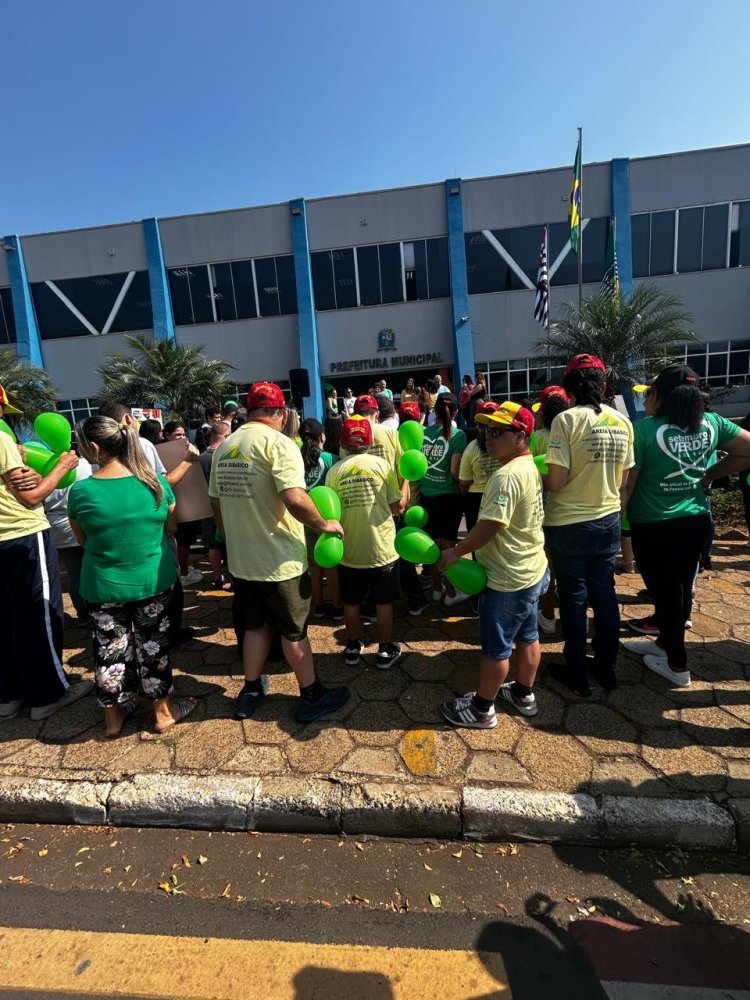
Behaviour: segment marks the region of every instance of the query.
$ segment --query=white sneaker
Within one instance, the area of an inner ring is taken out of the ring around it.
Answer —
[[[644,663],[646,667],[668,680],[674,685],[680,687],[691,687],[691,676],[689,671],[675,671],[670,667],[666,658],[648,654],[644,656]]]
[[[92,681],[87,680],[83,680],[71,684],[63,696],[55,702],[44,706],[32,707],[30,711],[31,720],[39,721],[47,718],[63,708],[73,703],[90,692],[94,686]]]
[[[688,630],[692,630],[693,626],[693,624],[692,619],[687,619],[684,624],[685,629]]]
[[[648,654],[662,658],[666,656],[664,649],[659,645],[657,640],[653,640],[644,637],[629,639],[622,643],[623,648],[638,655],[644,656]]]
[[[435,602],[440,602],[443,598],[445,591],[443,587],[442,589],[438,590],[432,590],[432,600]]]
[[[444,603],[446,607],[451,607],[469,600],[471,595],[458,591],[457,590],[453,596],[445,596]]]
[[[15,717],[23,709],[26,704],[25,699],[17,699],[4,702],[0,702],[0,719],[9,719]]]
[[[538,627],[545,635],[554,635],[556,632],[556,621],[554,617],[550,619],[544,616],[540,610],[537,614]]]
[[[203,574],[194,567],[189,567],[188,573],[184,575],[180,574],[180,580],[183,587],[186,587],[199,582],[203,581]]]

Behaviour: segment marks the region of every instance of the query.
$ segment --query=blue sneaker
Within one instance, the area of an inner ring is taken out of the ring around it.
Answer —
[[[241,692],[237,698],[233,718],[237,720],[243,720],[251,717],[265,697],[268,684],[267,678],[264,675],[261,679],[262,688],[260,692]]]

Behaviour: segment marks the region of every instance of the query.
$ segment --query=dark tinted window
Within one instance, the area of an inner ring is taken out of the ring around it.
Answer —
[[[360,300],[362,305],[375,305],[381,303],[379,258],[378,247],[370,245],[356,248],[360,293]]]
[[[538,261],[542,232],[542,227],[533,226],[494,231],[493,233],[513,259],[532,281],[536,281],[538,266]],[[522,289],[527,287],[511,268],[507,268],[505,278],[505,289]]]
[[[168,270],[168,277],[175,325],[186,325],[194,323],[189,282],[189,269],[185,267]]]
[[[334,286],[334,277],[331,251],[311,253],[311,266],[316,310],[321,311],[335,309],[336,305]]]
[[[401,248],[400,243],[380,244],[379,249],[382,303],[395,302],[400,302],[404,300],[404,295],[402,273]]]
[[[142,271],[135,274],[110,329],[111,332],[120,332],[146,330],[153,328],[153,321],[150,285],[148,272]]]
[[[568,244],[570,236],[570,227],[568,223],[557,223],[549,226],[549,266],[550,270],[563,248]],[[578,284],[578,260],[576,255],[569,251],[550,281],[553,286]]]
[[[237,318],[256,318],[257,314],[254,287],[252,265],[251,260],[233,261],[231,266]]]
[[[99,333],[149,329],[153,326],[148,272],[136,272],[130,280],[129,274],[121,274],[61,280],[51,282]],[[54,339],[91,334],[91,330],[79,319],[46,282],[32,284],[32,294],[41,336],[45,339]],[[110,321],[117,299],[127,281],[129,286],[114,318]]]
[[[658,275],[674,273],[674,239],[675,217],[674,211],[651,213],[651,242],[650,275]]]
[[[502,291],[506,286],[506,278],[507,266],[495,249],[481,232],[465,233],[465,243],[467,267],[468,289],[470,294],[475,294]]]
[[[426,241],[427,264],[429,280],[429,298],[446,297],[450,295],[450,276],[448,239],[444,237],[430,239]]]
[[[275,261],[274,257],[255,259],[255,265],[260,311],[260,316],[270,316],[279,315],[279,297]]]
[[[0,291],[0,344],[8,344],[16,342],[16,329],[12,303],[11,288],[2,288]]]
[[[705,350],[705,345],[688,346],[687,353],[687,358],[686,363],[703,379],[706,375],[706,364],[707,362]]]
[[[222,263],[211,265],[210,269],[212,273],[213,291],[217,318],[218,322],[237,319],[231,263]]]
[[[650,237],[650,225],[651,217],[649,213],[634,215],[631,218],[633,278],[645,277],[649,275]]]
[[[708,372],[709,376],[713,376],[726,375],[727,370],[728,356],[726,353],[708,355]]]
[[[738,252],[738,260],[740,265],[745,266],[750,265],[750,202],[743,202],[739,208]]]
[[[747,376],[750,372],[750,351],[746,350],[742,350],[738,351],[732,350],[729,363],[729,374],[734,377],[739,376]]]
[[[419,300],[423,300],[430,297],[430,292],[428,276],[428,267],[426,245],[426,240],[413,241],[414,258],[413,279],[413,296],[410,295],[409,288],[409,273],[406,274],[407,284],[407,298],[413,298]]]
[[[701,270],[703,227],[703,208],[682,209],[679,214],[677,268],[678,272],[692,272]]]
[[[609,218],[591,218],[582,235],[583,245],[583,282],[600,283],[604,275],[609,227]]]
[[[188,273],[193,311],[194,323],[208,323],[213,322],[212,298],[213,294],[209,282],[207,265],[193,265],[188,269]]]
[[[719,205],[707,206],[704,211],[703,240],[703,257],[702,264],[703,270],[717,269],[726,267],[728,219],[729,205]]]
[[[281,314],[293,314],[297,312],[296,280],[293,254],[275,257],[280,310]]]
[[[357,306],[357,297],[354,260],[354,252],[352,248],[345,248],[332,251],[336,300],[336,308],[342,308],[353,307]]]

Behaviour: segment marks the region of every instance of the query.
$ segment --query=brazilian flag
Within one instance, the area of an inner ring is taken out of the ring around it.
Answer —
[[[570,199],[570,242],[572,251],[577,254],[578,249],[581,225],[581,145],[580,138],[577,147],[573,174],[573,178]]]

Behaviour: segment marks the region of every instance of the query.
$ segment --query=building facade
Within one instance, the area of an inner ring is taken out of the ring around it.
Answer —
[[[439,370],[450,383],[478,370],[487,372],[491,396],[518,398],[533,393],[559,374],[533,352],[542,332],[532,315],[542,226],[548,225],[552,320],[562,303],[577,298],[577,259],[570,249],[567,217],[571,167],[435,184],[54,233],[4,237],[0,259],[0,345],[14,345],[19,355],[46,366],[60,392],[60,409],[74,419],[90,412],[100,381],[95,371],[132,331],[203,346],[208,354],[232,364],[239,387],[262,377],[288,385],[290,369],[306,369],[311,379],[306,411],[321,413],[324,385],[364,390],[379,376],[398,391],[409,374],[421,381]],[[698,342],[685,346],[685,358],[719,394],[719,408],[734,415],[747,411],[750,386],[750,145],[583,165],[583,249],[584,295],[596,291],[603,277],[609,228],[615,219],[621,289],[648,279],[679,296],[692,316]]]

